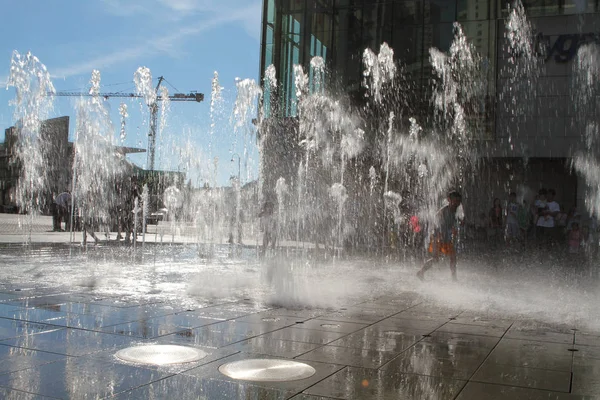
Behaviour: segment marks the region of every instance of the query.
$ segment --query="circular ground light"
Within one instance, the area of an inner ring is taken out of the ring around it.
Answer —
[[[207,356],[207,353],[195,348],[173,345],[149,345],[145,346],[138,346],[126,348],[119,351],[114,356],[124,361],[142,364],[161,365],[177,364],[197,361]]]
[[[259,381],[263,382],[270,381],[289,381],[305,379],[315,374],[316,370],[311,366],[304,363],[289,360],[269,359],[248,359],[224,364],[219,367],[219,371],[230,378],[249,381]]]

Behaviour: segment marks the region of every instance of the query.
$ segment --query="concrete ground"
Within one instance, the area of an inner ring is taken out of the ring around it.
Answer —
[[[144,399],[291,399],[302,400],[333,399],[529,399],[600,399],[600,332],[584,332],[566,323],[545,324],[510,315],[496,316],[436,303],[413,291],[382,295],[375,293],[367,300],[352,301],[335,308],[290,309],[242,298],[216,298],[192,306],[181,298],[161,299],[97,290],[91,285],[76,286],[48,280],[41,272],[32,275],[30,265],[46,264],[42,251],[25,252],[18,244],[24,239],[15,216],[0,214],[0,243],[0,269],[14,271],[21,257],[26,257],[22,280],[17,273],[0,274],[0,399],[85,399],[89,398]],[[219,372],[219,367],[230,362],[254,358],[294,360],[313,367],[316,373],[308,378],[283,382],[232,379]],[[119,359],[114,353],[129,347],[149,344],[177,345],[201,349],[205,357],[192,362],[160,366],[131,363]],[[69,242],[69,233],[48,232],[52,225],[42,218],[31,228],[31,241],[40,248],[49,243]],[[166,284],[173,275],[165,274],[160,279]]]

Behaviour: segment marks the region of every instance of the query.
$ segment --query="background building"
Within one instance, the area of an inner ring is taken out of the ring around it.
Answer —
[[[46,182],[47,193],[43,194],[48,198],[42,204],[49,206],[56,195],[72,188],[74,147],[72,142],[69,142],[69,116],[64,116],[43,121],[40,132],[42,142],[48,145],[43,147],[41,156],[46,170],[47,184]],[[144,149],[114,146],[115,161],[125,163],[125,175],[135,177],[140,188],[146,183],[150,189],[150,210],[154,211],[162,206],[162,195],[167,187],[175,185],[179,187],[184,187],[186,178],[184,172],[155,170],[151,171],[142,169],[125,160],[125,156],[132,153],[145,152]],[[18,212],[14,198],[16,186],[22,172],[15,158],[15,146],[18,139],[17,128],[13,126],[5,130],[5,142],[0,144],[0,212]],[[49,209],[45,209],[41,212],[49,213]]]
[[[453,40],[453,22],[459,22],[468,38],[485,61],[486,85],[481,115],[482,121],[471,144],[483,149],[488,156],[478,172],[478,190],[470,190],[471,202],[484,211],[491,206],[492,197],[506,198],[509,190],[521,190],[531,195],[541,187],[557,189],[557,201],[567,210],[576,205],[582,212],[585,184],[572,170],[570,161],[585,131],[586,119],[595,118],[596,110],[582,118],[581,109],[572,98],[573,68],[578,48],[583,44],[597,41],[600,27],[600,4],[594,0],[524,0],[523,4],[534,29],[536,44],[546,54],[540,57],[535,83],[515,98],[504,95],[509,88],[517,89],[520,83],[515,81],[507,59],[505,39],[505,25],[508,14],[507,1],[479,0],[265,0],[261,49],[261,72],[271,64],[275,66],[280,87],[278,98],[265,97],[268,111],[293,120],[296,115],[293,64],[300,64],[308,71],[311,57],[322,56],[329,70],[328,87],[351,94],[359,102],[363,99],[361,85],[363,78],[362,56],[365,48],[372,48],[376,53],[383,42],[388,43],[401,64],[414,96],[412,110],[405,117],[416,116],[422,124],[432,123],[432,113],[430,108],[432,71],[429,50],[432,46],[447,53]],[[294,137],[294,129],[279,128],[278,143]],[[514,100],[520,105],[515,113]]]
[[[68,141],[69,123],[69,117],[65,116],[44,121],[41,128],[41,140],[49,145],[44,148],[45,154],[42,155],[46,167],[48,191],[46,195],[49,199],[43,204],[51,204],[51,199],[58,194],[71,188],[73,157],[73,144]],[[14,192],[20,173],[19,165],[15,161],[15,146],[18,139],[17,127],[11,127],[5,130],[5,142],[0,144],[0,212],[17,212],[14,196]]]

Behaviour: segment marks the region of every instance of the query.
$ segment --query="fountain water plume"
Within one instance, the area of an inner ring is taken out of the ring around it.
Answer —
[[[124,189],[124,193],[118,193],[117,187],[128,167],[121,155],[115,149],[113,125],[103,99],[99,96],[100,80],[100,72],[94,69],[90,82],[90,94],[93,96],[79,100],[76,127],[76,137],[74,145],[75,157],[74,155],[73,203],[76,207],[84,225],[91,224],[94,220],[104,224],[110,221],[111,213],[119,204],[121,194],[129,195],[129,191]]]
[[[127,136],[126,127],[126,121],[129,115],[128,114],[128,109],[126,104],[122,102],[119,106],[119,112],[121,119],[120,139],[120,143],[123,144]]]
[[[147,106],[151,106],[155,104],[157,100],[157,95],[156,90],[153,85],[152,75],[150,69],[146,67],[139,67],[134,74],[134,82],[136,87],[137,93],[143,97]]]
[[[168,117],[170,113],[171,107],[171,100],[170,100],[168,88],[164,86],[160,86],[159,90],[161,102],[160,103],[160,118],[158,126],[157,139],[158,144],[157,148],[159,156],[158,166],[160,163],[160,156],[162,153],[161,148],[164,141],[165,131],[167,127]]]
[[[277,238],[282,238],[284,233],[288,232],[287,218],[286,213],[286,209],[287,197],[289,194],[289,188],[286,182],[284,177],[279,177],[276,183],[275,189],[277,200],[277,213],[276,218],[277,226]]]
[[[365,78],[363,85],[368,89],[370,94],[374,99],[376,103],[381,103],[382,99],[382,89],[384,85],[393,81],[396,75],[397,69],[394,59],[394,53],[387,43],[383,43],[380,48],[379,54],[375,54],[372,50],[367,48],[363,53],[363,62],[365,69],[363,74]]]
[[[16,97],[11,103],[14,107],[14,115],[16,132],[15,145],[11,162],[21,168],[21,174],[16,186],[15,201],[21,212],[28,214],[32,217],[52,202],[52,193],[48,190],[57,190],[49,186],[48,164],[51,159],[52,138],[47,134],[43,134],[43,122],[47,117],[52,108],[53,98],[47,94],[55,92],[50,76],[45,66],[33,55],[29,52],[23,55],[14,50],[11,60],[10,74],[7,85],[15,88]]]
[[[532,108],[536,104],[538,88],[538,84],[543,64],[543,50],[535,40],[535,30],[527,16],[521,0],[515,0],[512,7],[509,4],[509,15],[506,22],[505,31],[505,47],[504,52],[506,59],[506,63],[499,72],[503,82],[499,95],[499,111],[505,114],[512,123],[507,125],[506,137],[507,136],[511,151],[517,146],[523,146],[519,141],[520,132],[518,127],[530,115],[534,114]]]
[[[600,93],[600,70],[598,66],[600,61],[600,46],[594,42],[580,47],[573,65],[572,101],[575,106],[576,114],[575,123],[579,129],[586,129],[580,148],[575,150],[572,164],[575,170],[582,175],[586,184],[586,206],[589,212],[595,216],[600,215],[600,172],[600,127],[597,121],[597,115],[598,93]]]
[[[310,64],[310,81],[312,84],[312,93],[320,92],[324,92],[325,72],[325,62],[323,58],[318,56],[312,58]]]

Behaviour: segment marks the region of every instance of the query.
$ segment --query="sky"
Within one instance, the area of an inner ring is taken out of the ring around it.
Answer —
[[[242,182],[252,180],[256,174],[257,153],[252,130],[246,126],[236,129],[231,117],[236,95],[236,79],[259,79],[261,0],[64,0],[53,2],[32,0],[3,3],[3,33],[0,37],[0,83],[5,90],[0,90],[0,142],[4,140],[4,129],[15,124],[14,107],[9,104],[15,97],[15,89],[7,85],[13,51],[23,54],[31,52],[47,67],[56,91],[88,92],[92,70],[97,69],[101,74],[101,92],[135,93],[134,73],[141,66],[150,68],[155,85],[159,76],[164,76],[169,93],[197,91],[205,94],[205,102],[171,102],[170,112],[166,113],[166,125],[157,145],[156,169],[187,170],[194,184],[213,175],[208,165],[214,165],[214,157],[218,157],[218,182],[225,185],[230,175],[241,174]],[[128,107],[125,146],[147,148],[148,110],[140,99],[111,98],[104,103],[110,112],[117,138],[120,130],[119,104],[123,101]],[[74,138],[79,97],[56,97],[49,117],[70,116],[70,139]],[[213,113],[215,124],[211,130],[210,98],[211,83],[216,70],[224,98]],[[142,167],[146,164],[146,153],[129,157],[131,161]],[[238,153],[241,167],[238,172]]]

